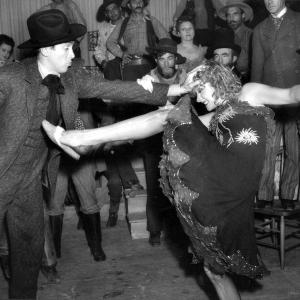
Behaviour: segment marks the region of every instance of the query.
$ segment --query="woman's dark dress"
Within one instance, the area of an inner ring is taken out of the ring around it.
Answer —
[[[218,109],[214,118],[211,123],[211,132],[206,128],[194,113],[187,98],[185,98],[169,113],[168,120],[164,133],[164,148],[165,152],[161,164],[162,186],[165,193],[176,206],[177,212],[185,231],[191,239],[194,252],[197,258],[204,258],[206,264],[215,272],[219,274],[229,272],[254,278],[260,278],[266,271],[258,256],[254,228],[253,206],[255,194],[257,191],[264,161],[267,136],[268,129],[273,125],[270,116],[270,110],[264,107],[254,108],[244,103],[227,104]]]

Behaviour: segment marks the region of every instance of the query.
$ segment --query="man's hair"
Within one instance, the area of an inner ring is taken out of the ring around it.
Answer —
[[[12,47],[12,52],[15,45],[15,44],[14,40],[11,37],[4,34],[0,34],[0,45],[5,44],[6,44]]]

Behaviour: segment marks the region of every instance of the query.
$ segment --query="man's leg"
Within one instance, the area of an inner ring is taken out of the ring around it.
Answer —
[[[45,239],[44,248],[44,254],[42,264],[41,271],[48,281],[48,283],[58,283],[60,282],[60,278],[56,269],[57,261],[56,252],[51,228],[50,223],[50,219],[47,213],[45,211],[44,213],[44,235]]]
[[[267,204],[271,206],[274,199],[274,180],[275,172],[276,158],[278,153],[279,153],[282,134],[282,124],[276,121],[276,127],[274,131],[268,138],[270,139],[270,143],[267,143],[264,165],[260,182],[258,193],[258,203],[261,202],[263,206]]]
[[[117,155],[119,154],[106,154],[105,157],[105,161],[107,168],[107,169],[104,174],[107,179],[107,185],[109,192],[110,200],[109,217],[106,226],[109,227],[114,227],[117,223],[119,207],[122,195],[122,183],[119,172],[117,164],[118,164]]]
[[[6,280],[9,280],[10,276],[9,256],[8,242],[7,229],[6,219],[4,217],[0,231],[0,262],[3,274]]]
[[[285,122],[283,126],[283,135],[285,155],[284,158],[283,172],[281,178],[280,193],[282,204],[284,208],[289,208],[293,209],[295,205],[295,202],[297,199],[296,189],[299,183],[299,138],[297,125],[295,121]]]
[[[42,260],[44,241],[44,219],[41,183],[38,177],[30,186],[27,190],[21,190],[10,205],[7,212],[7,219],[10,247],[11,281],[10,279],[9,294],[11,299],[35,299],[37,291],[37,282]]]
[[[88,244],[95,261],[102,261],[106,259],[106,256],[102,248],[102,238],[101,227],[100,210],[96,196],[96,180],[95,182],[96,166],[95,161],[93,157],[89,157],[87,158],[83,158],[75,164],[77,165],[73,167],[71,174],[74,185],[77,192],[81,207],[83,226],[86,236]]]
[[[67,167],[65,164],[65,160],[62,160],[58,173],[54,193],[50,199],[46,199],[46,211],[49,216],[49,220],[51,233],[53,238],[56,255],[59,259],[61,256],[61,240],[63,224],[64,208],[64,201],[66,197],[68,189],[68,179],[69,177]]]

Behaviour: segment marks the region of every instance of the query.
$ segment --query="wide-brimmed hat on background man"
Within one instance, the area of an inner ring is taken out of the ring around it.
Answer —
[[[157,47],[146,47],[146,50],[151,54],[156,56],[159,53],[171,53],[175,55],[176,59],[176,64],[181,64],[185,63],[186,59],[186,58],[181,55],[177,52],[177,43],[171,39],[169,38],[161,38],[156,46]]]
[[[226,4],[220,8],[217,12],[217,14],[221,19],[226,20],[227,9],[231,7],[237,7],[241,9],[244,13],[245,17],[244,21],[251,21],[253,18],[253,11],[251,7],[243,0],[228,0],[224,3]]]
[[[59,10],[55,9],[49,9],[51,10],[40,11],[33,14],[27,19],[27,25],[30,37],[29,40],[19,45],[18,48],[23,49],[35,49],[52,46],[63,43],[74,41],[79,37],[85,34],[87,30],[85,25],[79,24],[70,24],[67,18],[63,12]]]
[[[214,50],[224,48],[228,48],[233,50],[236,54],[237,55],[239,55],[241,51],[241,47],[234,42],[234,32],[230,29],[219,29],[215,31],[214,36],[214,40],[211,47],[209,49],[209,53],[212,57]]]

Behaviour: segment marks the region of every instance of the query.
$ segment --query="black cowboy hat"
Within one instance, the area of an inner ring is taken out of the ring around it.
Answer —
[[[169,38],[161,38],[156,46],[157,47],[146,47],[146,49],[149,53],[153,55],[157,55],[159,53],[171,53],[175,55],[176,57],[176,64],[181,64],[185,63],[186,59],[186,58],[181,55],[177,52],[177,43],[171,39]]]
[[[68,42],[73,41],[77,38],[85,34],[87,30],[85,26],[81,24],[70,24],[67,18],[63,12],[59,10],[55,9],[49,9],[51,10],[40,11],[33,14],[27,19],[27,25],[30,37],[29,40],[19,45],[18,48],[23,49],[27,49],[29,48],[34,49],[46,47]]]
[[[234,33],[232,30],[228,29],[218,29],[220,30],[216,30],[214,34],[214,40],[209,50],[210,54],[213,54],[213,52],[215,49],[226,48],[232,49],[238,55],[239,55],[241,51],[241,47],[234,42]]]
[[[104,0],[102,5],[99,8],[97,12],[97,14],[96,18],[99,22],[99,20],[103,20],[105,15],[105,11],[107,7],[108,6],[113,3],[117,5],[119,8],[121,5],[121,1],[123,0]]]
[[[206,28],[204,29],[195,29],[195,34],[194,39],[193,41],[195,45],[200,46],[198,45],[211,47],[214,40],[214,31],[210,29],[206,29]]]

